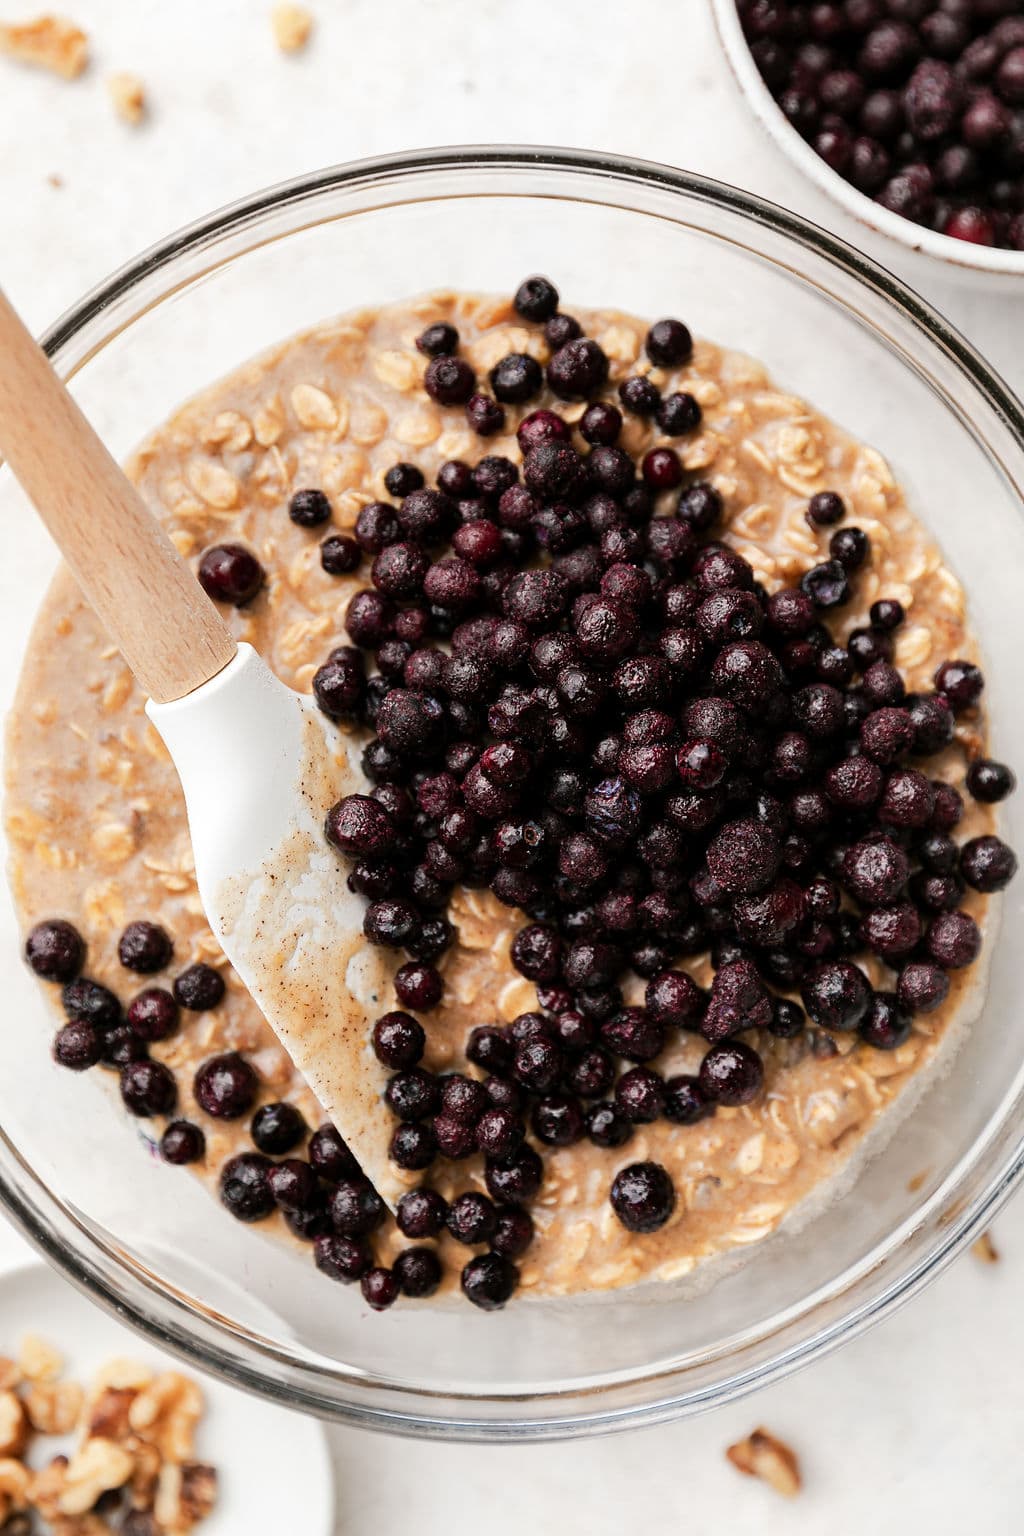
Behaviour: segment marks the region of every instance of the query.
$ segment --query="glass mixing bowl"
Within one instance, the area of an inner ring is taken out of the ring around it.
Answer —
[[[1024,1046],[1015,1019],[1024,880],[1007,894],[983,1012],[956,1058],[846,1194],[800,1231],[769,1240],[703,1291],[665,1287],[551,1302],[520,1300],[493,1316],[460,1304],[368,1314],[357,1290],[327,1283],[309,1262],[231,1220],[193,1179],[146,1154],[99,1072],[83,1082],[49,1061],[50,1016],[18,956],[18,935],[8,902],[2,918],[6,1027],[0,1030],[0,1193],[13,1219],[72,1280],[136,1327],[203,1367],[292,1406],[394,1432],[494,1440],[567,1436],[656,1422],[728,1400],[827,1351],[906,1299],[988,1222],[1024,1167]],[[766,360],[778,379],[883,451],[965,582],[986,655],[997,755],[1024,765],[1020,575],[1024,568],[1024,419],[1015,398],[962,338],[897,280],[818,229],[747,194],[660,166],[583,153],[494,148],[427,152],[331,169],[256,196],[171,237],[82,301],[46,338],[50,354],[115,452],[122,455],[187,396],[263,348],[334,313],[445,285],[509,293],[526,272],[548,271],[572,305],[614,304],[651,316],[678,312],[700,332]],[[32,614],[53,566],[53,553],[6,472],[0,478],[0,517],[8,536],[0,576],[3,698],[10,701]]]

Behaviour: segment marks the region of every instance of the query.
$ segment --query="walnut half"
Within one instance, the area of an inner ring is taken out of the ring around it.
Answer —
[[[777,1492],[787,1497],[793,1497],[800,1491],[802,1484],[799,1462],[791,1448],[762,1428],[757,1428],[749,1436],[729,1447],[725,1454],[734,1467],[746,1475],[759,1477]]]

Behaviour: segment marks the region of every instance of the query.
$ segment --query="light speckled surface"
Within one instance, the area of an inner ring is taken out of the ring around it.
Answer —
[[[94,38],[94,68],[74,85],[3,66],[0,93],[0,175],[6,213],[2,282],[33,324],[42,328],[93,282],[172,228],[258,186],[332,161],[420,145],[479,140],[522,140],[604,148],[671,162],[746,185],[867,246],[867,236],[777,158],[735,97],[702,1],[633,0],[627,36],[593,0],[419,0],[312,0],[319,24],[307,54],[285,58],[274,47],[263,0],[181,0],[171,9],[152,0],[65,0],[68,10]],[[1024,1207],[1019,1200],[1000,1220],[995,1236],[1003,1260],[990,1268],[967,1256],[912,1305],[869,1336],[787,1383],[699,1421],[590,1444],[504,1450],[416,1445],[332,1430],[338,1474],[338,1536],[395,1536],[413,1520],[419,1536],[487,1529],[490,1536],[584,1530],[595,1535],[680,1522],[699,1535],[726,1521],[732,1536],[796,1536],[810,1531],[900,1536],[910,1521],[936,1536],[973,1529],[1010,1531],[1024,1501],[1019,1435],[1024,1415],[1024,1328],[1018,1298],[1024,1266]],[[1021,301],[948,281],[938,269],[906,268],[903,252],[875,239],[871,251],[916,282],[1019,387],[1024,380],[1019,351]],[[806,1490],[792,1506],[731,1470],[723,1448],[759,1422],[789,1441],[803,1456]],[[103,87],[106,73],[125,67],[143,75],[154,103],[150,123],[134,131],[116,119]],[[0,1227],[0,1266],[22,1258],[21,1240]],[[0,0],[0,20],[16,19],[33,8]],[[0,572],[0,601],[17,597]],[[296,1530],[301,1530],[301,1490],[296,1490]]]

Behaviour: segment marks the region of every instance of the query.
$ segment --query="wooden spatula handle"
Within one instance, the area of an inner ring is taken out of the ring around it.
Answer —
[[[217,674],[235,655],[236,645],[223,620],[131,483],[105,448],[4,295],[0,291],[0,451],[36,507],[95,610],[149,697],[163,704],[183,697]]]

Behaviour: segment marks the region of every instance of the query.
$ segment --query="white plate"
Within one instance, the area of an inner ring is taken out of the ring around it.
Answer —
[[[0,1276],[0,1354],[15,1355],[23,1335],[34,1332],[55,1346],[64,1357],[64,1376],[87,1385],[96,1371],[112,1357],[132,1358],[156,1369],[175,1369],[197,1377],[207,1403],[197,1436],[197,1457],[217,1467],[220,1493],[214,1513],[197,1528],[197,1536],[239,1536],[242,1532],[301,1531],[302,1536],[329,1536],[334,1528],[332,1475],[323,1428],[316,1420],[294,1414],[198,1373],[117,1324],[44,1264],[29,1264]]]

